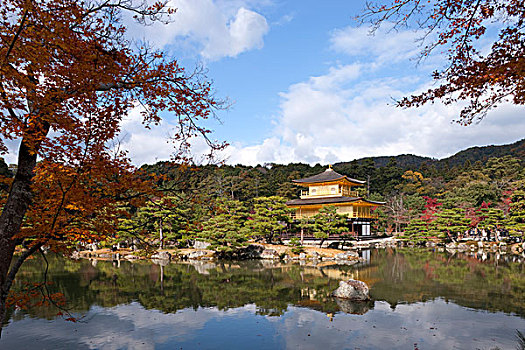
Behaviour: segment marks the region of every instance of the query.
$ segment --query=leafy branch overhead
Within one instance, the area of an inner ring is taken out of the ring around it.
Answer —
[[[525,6],[522,0],[434,0],[430,1],[410,0],[397,0],[392,2],[368,2],[364,11],[359,18],[364,22],[371,22],[373,32],[386,22],[393,23],[395,30],[407,27],[416,29],[422,32],[421,40],[424,44],[421,54],[421,60],[436,50],[443,50],[448,56],[447,65],[435,71],[432,76],[440,85],[401,100],[396,104],[401,107],[416,107],[439,100],[448,105],[462,100],[466,102],[456,122],[466,125],[485,117],[488,111],[505,102],[521,105],[525,104]]]
[[[93,0],[89,1],[55,0],[41,2],[22,0],[6,0],[0,8],[0,139],[0,152],[6,152],[5,140],[20,140],[17,168],[0,215],[0,320],[4,317],[5,302],[12,280],[26,255],[21,256],[19,261],[11,264],[16,244],[24,244],[32,253],[45,245],[56,251],[63,251],[76,244],[102,240],[113,235],[124,207],[116,205],[122,200],[137,206],[145,195],[154,196],[156,191],[134,168],[124,152],[110,146],[122,131],[121,123],[133,108],[140,108],[145,127],[160,123],[163,116],[171,115],[177,122],[172,136],[178,160],[187,160],[192,138],[204,137],[210,147],[210,153],[225,146],[209,138],[210,131],[202,125],[202,121],[214,116],[214,111],[225,106],[224,102],[215,98],[212,87],[200,69],[190,74],[175,60],[143,44],[131,42],[126,36],[126,28],[122,22],[123,13],[131,13],[139,23],[147,24],[153,21],[169,21],[174,11],[163,1],[150,4],[125,0]]]

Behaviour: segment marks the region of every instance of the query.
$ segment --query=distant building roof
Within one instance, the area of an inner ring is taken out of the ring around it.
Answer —
[[[305,178],[296,180],[293,180],[293,182],[299,184],[316,183],[331,182],[341,180],[346,180],[358,184],[363,184],[367,182],[365,181],[354,179],[349,177],[338,173],[329,167],[322,173]]]
[[[383,205],[386,203],[381,202],[366,200],[361,197],[346,197],[342,196],[340,197],[326,197],[318,198],[300,199],[296,199],[286,202],[287,205],[308,205],[329,204],[350,203],[361,200],[359,201],[365,202],[371,204],[379,205]]]

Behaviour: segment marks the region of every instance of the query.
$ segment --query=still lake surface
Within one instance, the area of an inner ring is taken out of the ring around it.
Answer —
[[[523,258],[512,256],[450,254],[436,251],[407,249],[362,251],[366,261],[357,265],[329,265],[305,266],[266,261],[173,263],[163,266],[148,262],[69,260],[48,255],[50,288],[66,295],[70,311],[78,318],[77,322],[65,321],[53,307],[13,312],[0,340],[0,349],[325,349],[516,349],[520,347],[517,331],[525,332],[525,264]],[[329,296],[341,279],[360,279],[370,284],[373,301],[366,303],[341,302]],[[35,259],[27,262],[17,279],[17,287],[42,278],[43,260]]]

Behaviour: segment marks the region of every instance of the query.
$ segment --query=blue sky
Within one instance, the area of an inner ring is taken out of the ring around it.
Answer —
[[[448,156],[468,147],[515,142],[525,136],[525,108],[502,104],[480,123],[467,128],[453,123],[462,105],[446,106],[439,103],[416,109],[403,110],[392,106],[393,99],[412,94],[432,86],[431,72],[444,66],[446,62],[439,52],[418,65],[415,60],[420,49],[416,40],[421,34],[411,30],[391,31],[387,22],[374,36],[370,36],[368,26],[359,26],[354,17],[362,11],[365,1],[326,0],[322,1],[252,0],[171,0],[170,5],[178,9],[173,22],[167,25],[156,24],[145,28],[130,24],[129,36],[143,38],[176,58],[187,68],[199,63],[206,67],[219,97],[230,99],[233,103],[231,109],[217,113],[222,123],[209,122],[208,126],[214,130],[213,137],[232,144],[219,156],[231,164],[249,164],[304,162],[325,164],[371,156],[387,156],[408,153],[439,158]],[[161,125],[150,130],[144,130],[138,111],[133,111],[122,126],[121,145],[127,148],[136,165],[169,159],[173,149],[167,139],[177,125],[167,117]],[[205,152],[205,142],[196,141],[193,148],[196,155]],[[5,158],[14,163],[14,151]]]

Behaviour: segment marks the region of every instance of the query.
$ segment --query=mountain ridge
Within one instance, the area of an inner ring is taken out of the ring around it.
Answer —
[[[365,157],[350,161],[334,163],[334,167],[339,167],[352,164],[363,164],[372,161],[374,167],[379,168],[386,166],[390,161],[395,160],[397,165],[403,169],[418,168],[425,163],[430,166],[434,165],[439,168],[446,167],[463,166],[467,160],[473,163],[479,161],[484,164],[490,157],[502,157],[508,155],[519,159],[525,161],[525,138],[510,144],[481,146],[474,146],[458,152],[451,156],[440,159],[410,154],[403,154],[395,156],[387,156]]]

